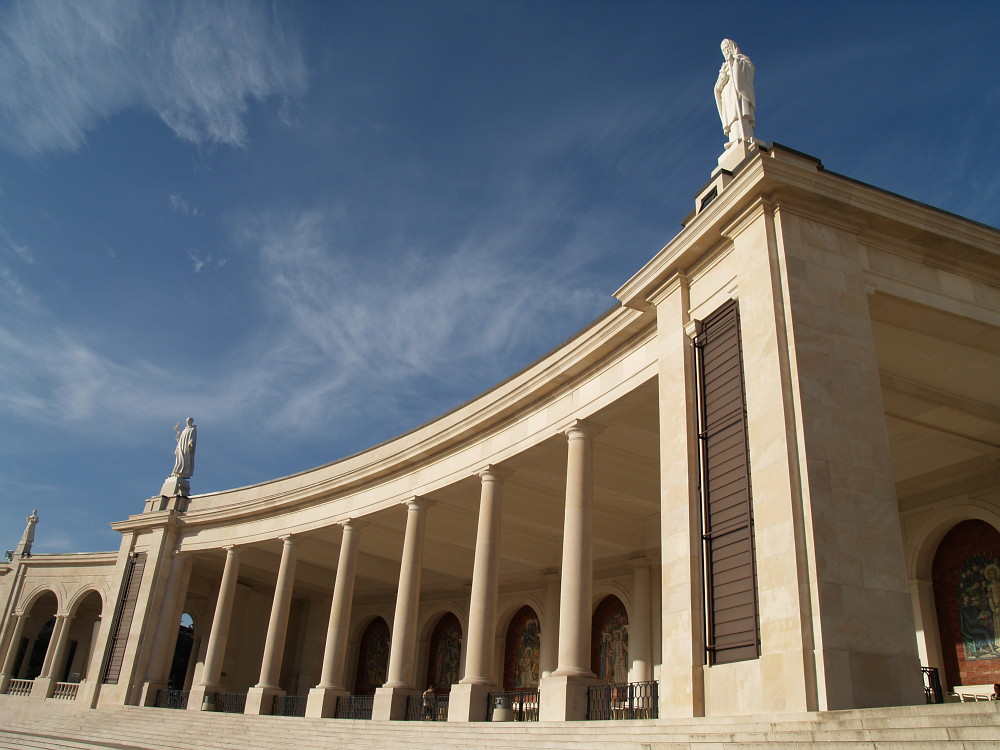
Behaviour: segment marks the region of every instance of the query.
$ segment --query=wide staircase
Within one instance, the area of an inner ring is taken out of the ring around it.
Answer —
[[[392,750],[488,749],[605,750],[764,750],[921,750],[926,747],[953,750],[998,750],[1000,746],[1000,701],[825,712],[779,716],[648,721],[484,723],[387,722],[239,715],[150,708],[126,707],[80,711],[52,705],[52,701],[12,704],[19,699],[0,695],[0,749],[9,750],[287,750],[377,748]]]

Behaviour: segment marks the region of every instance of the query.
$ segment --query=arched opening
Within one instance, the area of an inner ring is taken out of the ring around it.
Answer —
[[[168,688],[172,690],[184,690],[189,689],[191,675],[194,665],[194,653],[195,632],[193,618],[185,612],[180,621],[168,678]]]
[[[387,623],[380,617],[376,617],[365,629],[359,643],[359,651],[354,695],[374,695],[376,687],[381,687],[387,680],[387,675],[390,645],[390,632]]]
[[[34,680],[40,674],[50,642],[55,622],[55,616],[58,606],[57,598],[51,591],[47,591],[36,599],[30,608],[12,673],[18,679]]]
[[[1000,671],[1000,533],[990,524],[980,520],[968,520],[957,524],[943,537],[935,553],[932,569],[934,597],[940,635],[945,683],[950,688],[960,685],[994,684]]]
[[[436,694],[449,694],[453,684],[458,682],[460,678],[462,635],[462,629],[457,617],[452,613],[448,612],[439,619],[432,633],[429,646],[427,670],[427,682]]]
[[[539,683],[540,665],[540,623],[536,612],[529,606],[525,605],[515,613],[508,626],[505,641],[503,676],[503,688],[508,691],[537,688]]]
[[[52,676],[62,682],[78,683],[88,679],[88,669],[97,639],[103,610],[103,601],[99,592],[91,590],[76,604],[70,624],[63,665],[53,665]]]
[[[625,606],[617,596],[607,595],[595,609],[592,620],[591,657],[591,669],[602,682],[609,684],[620,684],[628,682],[629,668],[628,641],[628,620]]]

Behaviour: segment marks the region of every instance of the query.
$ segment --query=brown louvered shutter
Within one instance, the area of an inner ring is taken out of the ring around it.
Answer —
[[[102,671],[102,682],[106,684],[117,684],[119,678],[131,624],[136,605],[147,553],[141,552],[133,555],[128,562],[112,625],[110,644]]]
[[[704,320],[695,341],[699,392],[699,432],[706,597],[707,654],[710,665],[758,658],[759,654],[759,629],[749,459],[746,426],[746,410],[738,309],[737,302],[731,301]]]

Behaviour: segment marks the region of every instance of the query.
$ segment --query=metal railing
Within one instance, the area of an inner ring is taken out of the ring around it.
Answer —
[[[17,679],[11,679],[6,692],[7,695],[18,696],[28,696],[32,692],[33,680]]]
[[[215,712],[232,713],[244,713],[247,697],[246,693],[222,692],[216,692],[214,698]]]
[[[536,688],[519,690],[488,693],[487,701],[487,720],[493,721],[494,709],[498,704],[505,706],[509,705],[514,721],[539,721],[539,692]]]
[[[275,695],[273,699],[271,714],[278,716],[289,716],[304,717],[306,712],[307,696],[286,696]]]
[[[939,704],[945,702],[944,693],[940,680],[939,669],[932,667],[925,667],[921,666],[921,670],[923,678],[926,703],[931,704]]]
[[[189,695],[189,691],[170,689],[159,689],[156,698],[154,705],[156,707],[172,709],[186,709]]]
[[[372,716],[373,702],[375,696],[353,695],[340,696],[337,701],[336,719],[349,719],[370,720]]]
[[[438,695],[426,696],[422,695],[407,696],[407,704],[405,720],[410,721],[448,721],[449,695]]]
[[[613,720],[654,719],[658,717],[658,683],[654,681],[598,685],[588,688],[588,699],[587,720]]]
[[[63,700],[74,700],[78,697],[79,683],[61,682],[56,682],[54,688],[52,698]]]

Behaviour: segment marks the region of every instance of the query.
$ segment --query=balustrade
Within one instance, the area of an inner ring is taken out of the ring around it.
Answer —
[[[79,683],[61,682],[56,682],[54,688],[52,698],[63,700],[74,700],[78,697]]]
[[[15,696],[27,696],[31,693],[34,680],[16,679],[11,679],[5,694]]]

